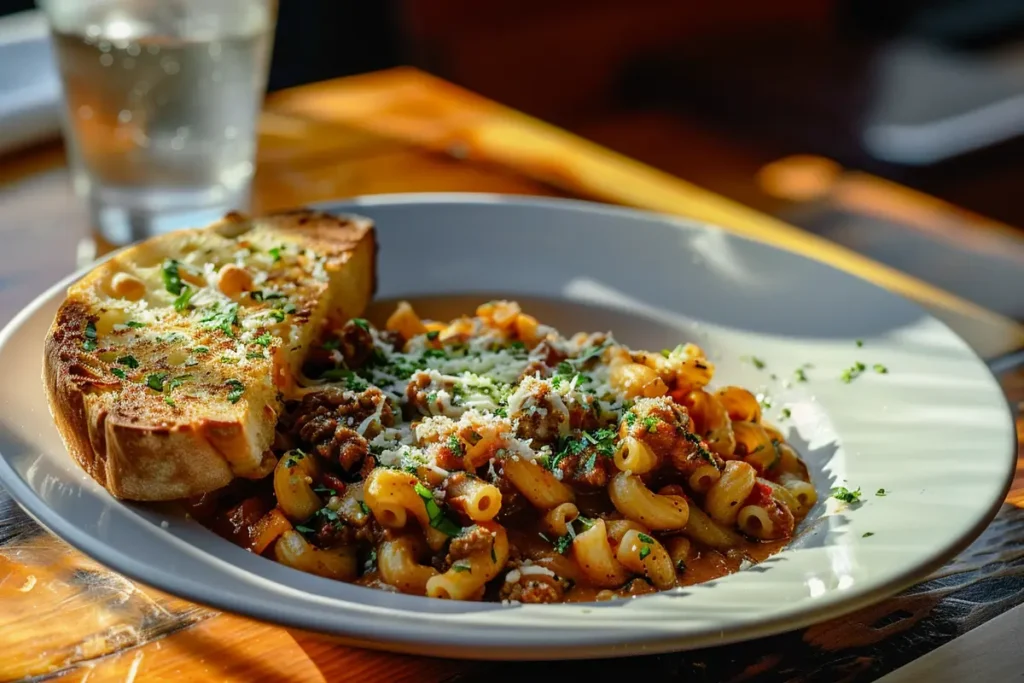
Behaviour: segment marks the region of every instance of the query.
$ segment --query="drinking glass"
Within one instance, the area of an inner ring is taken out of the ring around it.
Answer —
[[[75,191],[88,201],[93,226],[101,238],[116,246],[172,229],[207,224],[231,210],[247,210],[253,173],[258,115],[265,90],[277,10],[277,0],[39,0],[49,20],[64,91],[64,133]]]

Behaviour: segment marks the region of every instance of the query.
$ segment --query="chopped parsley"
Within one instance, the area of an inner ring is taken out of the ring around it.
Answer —
[[[184,286],[180,277],[179,266],[178,260],[168,259],[162,265],[162,276],[166,291],[177,296],[180,295]]]
[[[803,368],[798,368],[794,373],[796,381],[801,382],[806,382],[809,381]]]
[[[701,438],[696,434],[689,432],[685,432],[683,436],[686,439],[697,446],[698,454],[705,460],[710,463],[714,464],[715,460],[713,454],[709,451]]]
[[[856,345],[858,348],[863,347],[864,343],[862,339],[858,339],[856,340],[855,341]]]
[[[862,534],[862,538],[868,538],[874,535],[874,532],[864,532],[866,533]]]
[[[338,349],[341,341],[335,338],[328,340],[322,344],[322,349],[330,351]],[[267,342],[269,344],[269,337]],[[256,343],[259,343],[258,339]]]
[[[864,363],[858,361],[852,366],[844,370],[839,378],[845,383],[849,383],[854,379],[861,375],[865,371],[866,367]]]
[[[365,331],[369,331],[370,326],[368,320],[361,318],[354,318],[349,321],[357,327]]]
[[[184,383],[193,380],[193,375],[189,374],[185,374],[174,378],[167,382],[167,388],[169,391],[175,389]]]
[[[111,373],[115,376],[123,380],[126,379],[126,373],[122,369],[114,367],[116,368],[111,368]]]
[[[321,485],[317,486],[313,488],[314,493],[324,494],[329,496],[333,496],[337,495],[337,490]]]
[[[370,507],[363,501],[358,501],[360,509],[364,514],[368,516],[372,514]]]
[[[655,416],[646,416],[643,421],[643,426],[646,432],[657,432],[658,423],[662,420]]]
[[[589,472],[593,470],[596,464],[597,452],[595,451],[590,455],[584,463],[582,467],[584,472]]]
[[[246,356],[247,359],[265,359],[266,357],[262,351],[255,351],[253,352],[248,352]]]
[[[259,345],[265,347],[269,346],[273,340],[273,336],[268,332],[264,332],[264,333],[255,339],[254,338],[254,343]]]
[[[222,306],[218,303],[213,305],[209,313],[200,320],[200,324],[209,329],[219,329],[225,333],[229,338],[234,336],[232,327],[239,324],[238,317],[238,303],[232,303]]]
[[[283,244],[282,246],[274,247],[268,249],[268,253],[271,255],[273,262],[277,262],[281,260],[281,252],[283,248]]]
[[[756,369],[760,370],[765,368],[767,363],[758,357],[754,356],[745,356],[740,359],[750,362]]]
[[[309,527],[302,525],[297,525],[293,528],[301,533],[306,534],[310,534],[315,533],[315,530]]]
[[[783,408],[781,412],[781,419],[787,419],[791,417],[791,410],[788,408]]]
[[[84,330],[84,334],[85,338],[82,345],[83,350],[88,351],[94,351],[97,347],[97,332],[95,322],[90,320],[87,323]]]
[[[220,363],[231,364],[238,364],[241,360],[238,358],[225,355],[222,355],[220,359]]]
[[[145,323],[134,321],[129,321],[124,324],[130,328],[139,328],[146,327]]]
[[[637,415],[632,412],[627,412],[624,419],[628,427],[631,427],[635,425],[637,419]]]
[[[273,309],[269,311],[266,314],[277,322],[282,322],[286,319],[286,315],[284,311],[279,309]]]
[[[134,369],[139,367],[139,363],[135,356],[127,355],[117,358],[116,361],[118,364],[123,365],[129,368]]]
[[[156,373],[150,374],[146,376],[146,385],[155,391],[162,392],[164,387],[164,383],[168,373],[164,372],[160,372]]]
[[[286,453],[284,466],[290,469],[296,467],[298,463],[306,457],[306,454],[302,451],[297,449]]]
[[[284,298],[284,294],[276,292],[264,292],[260,290],[256,290],[249,293],[250,298],[258,302],[271,301],[269,300]]]
[[[459,573],[467,572],[472,573],[472,568],[467,560],[459,560],[452,564],[451,569],[456,572]]]
[[[881,364],[874,364],[873,369],[876,373],[881,374],[888,374],[888,368]]]
[[[640,550],[639,555],[639,559],[642,561],[651,554],[651,546],[654,542],[654,539],[646,534],[639,532],[637,536],[643,545]]]
[[[329,381],[344,381],[347,388],[353,391],[364,391],[369,385],[353,371],[343,368],[335,368],[325,371],[321,377]]]
[[[416,492],[424,502],[429,519],[430,526],[451,537],[458,536],[461,532],[461,527],[449,518],[441,507],[435,500],[431,491],[420,482],[416,482],[414,488]]]
[[[182,312],[191,307],[190,301],[194,293],[192,289],[186,285],[181,285],[181,291],[173,303],[174,309],[178,312]]]
[[[433,330],[426,333],[426,339],[430,341],[434,341],[438,339],[440,334],[439,330]]]
[[[885,497],[889,493],[883,488],[879,488],[876,492],[875,496],[881,497]]]
[[[204,346],[198,346],[194,347],[193,352],[197,354],[204,354],[209,353],[209,348]]]
[[[574,537],[570,533],[560,537],[553,544],[555,550],[559,553],[565,555],[571,547]]]
[[[850,504],[860,503],[862,493],[860,488],[852,490],[842,486],[831,488],[831,496],[836,499]]]
[[[163,401],[168,405],[172,407],[176,407],[176,404],[173,399],[170,395],[165,395]]]
[[[226,380],[225,385],[229,387],[229,391],[227,395],[227,398],[230,403],[234,404],[238,402],[244,394],[245,388],[244,384],[240,381],[234,378]]]
[[[455,456],[461,456],[464,454],[462,446],[458,438],[454,433],[449,438],[447,443],[448,447],[452,452]]]
[[[772,405],[772,400],[770,396],[766,394],[758,394],[757,399],[763,410],[771,409]]]

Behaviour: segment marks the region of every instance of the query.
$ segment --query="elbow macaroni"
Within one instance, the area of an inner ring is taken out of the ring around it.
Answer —
[[[497,599],[524,602],[603,599],[669,589],[737,570],[742,557],[760,558],[779,548],[819,499],[806,466],[777,429],[766,423],[757,396],[740,386],[711,387],[714,369],[701,348],[688,344],[658,353],[630,350],[605,334],[579,334],[567,340],[510,301],[482,304],[473,315],[442,323],[421,318],[407,301],[399,304],[381,331],[358,318],[326,334],[323,349],[304,369],[334,362],[333,375],[313,376],[289,398],[273,450],[278,463],[253,501],[224,497],[237,542],[297,570],[412,595],[461,600]],[[230,264],[222,264],[220,281],[241,301],[250,287]],[[325,392],[315,411],[304,407],[310,394]],[[271,488],[277,506],[266,510]],[[130,295],[131,281],[115,284]]]

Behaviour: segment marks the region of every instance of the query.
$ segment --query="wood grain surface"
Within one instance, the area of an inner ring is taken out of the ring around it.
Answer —
[[[0,491],[0,681],[31,680],[90,681],[492,681],[640,675],[691,681],[870,681],[1024,603],[1024,464],[1000,516],[969,549],[927,581],[894,598],[847,617],[798,632],[736,646],[610,662],[510,664],[456,662],[359,650],[197,606],[115,575],[41,529]],[[1024,335],[1015,323],[683,182],[420,73],[404,69],[309,86],[272,97],[262,120],[255,209],[269,210],[354,194],[411,191],[471,191],[581,197],[666,211],[715,222],[731,230],[818,257],[912,297],[942,316],[987,356],[1019,348]],[[54,144],[0,160],[0,323],[41,290],[97,253],[81,205],[72,195],[61,149]],[[1024,373],[1003,378],[1013,402],[1024,402]]]

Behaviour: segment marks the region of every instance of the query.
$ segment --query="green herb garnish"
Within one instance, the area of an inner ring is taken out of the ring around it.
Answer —
[[[236,379],[228,379],[225,383],[230,389],[227,395],[227,400],[233,404],[238,402],[244,394],[245,388],[244,384],[240,381]]]
[[[559,553],[564,555],[568,551],[572,544],[573,540],[573,535],[567,534],[558,538],[553,545],[555,550]]]
[[[116,359],[116,362],[121,365],[134,369],[139,367],[139,362],[135,357],[130,355],[126,355]]]
[[[434,341],[438,339],[440,334],[439,330],[433,330],[426,333],[426,339],[430,341]]]
[[[133,321],[129,321],[124,324],[130,328],[141,328],[146,326],[146,324],[141,322]]]
[[[146,385],[153,390],[162,392],[164,387],[164,383],[168,373],[164,372],[160,372],[147,375],[146,380]]]
[[[760,370],[766,368],[766,363],[761,359],[755,356],[745,356],[740,359],[750,362],[755,368]]]
[[[183,284],[180,277],[178,260],[168,259],[162,264],[162,276],[165,287],[168,292],[177,296],[181,294]]]
[[[277,262],[281,260],[281,251],[284,245],[268,249],[268,253],[271,255],[273,262]]]
[[[430,526],[451,537],[458,536],[461,532],[461,527],[446,516],[444,511],[438,504],[434,498],[432,492],[420,482],[416,482],[414,489],[424,502],[429,519]]]
[[[888,492],[883,488],[879,488],[876,492],[875,496],[882,497],[888,495]]]
[[[126,373],[119,368],[111,368],[111,373],[115,376],[123,380],[126,379]]]
[[[81,347],[86,351],[94,351],[97,347],[97,333],[96,326],[94,321],[88,321],[85,327],[84,332],[85,338]]]
[[[338,349],[341,341],[335,338],[328,340],[322,344],[322,348],[329,351]]]
[[[454,563],[453,563],[451,567],[454,572],[460,573],[467,572],[471,573],[472,569],[467,560],[460,560]]]
[[[798,368],[794,373],[796,381],[801,382],[807,382],[808,380],[805,372],[803,368]]]
[[[453,434],[449,437],[447,444],[450,450],[457,456],[460,456],[464,455],[462,446],[457,436]]]
[[[881,364],[874,364],[873,368],[876,373],[881,374],[887,374],[888,372],[887,367]]]
[[[369,331],[370,326],[368,320],[361,318],[354,318],[349,321],[357,327],[365,331]]]
[[[219,329],[225,333],[229,338],[234,336],[232,327],[238,324],[238,309],[239,307],[237,303],[233,303],[222,306],[219,304],[214,304],[211,311],[199,321],[203,326],[210,329]]]
[[[297,525],[293,528],[301,533],[306,534],[310,534],[315,533],[315,530],[309,527],[302,525]]]
[[[182,312],[191,307],[190,301],[194,293],[192,289],[186,285],[181,285],[181,291],[173,303],[174,309],[178,312]]]
[[[860,502],[862,494],[859,487],[853,491],[845,487],[835,487],[831,489],[831,496],[836,499],[847,503],[852,504]]]
[[[862,538],[868,538],[874,535],[874,532],[864,532],[866,533],[862,534]]]
[[[359,501],[359,506],[361,510],[365,515],[370,516],[372,512],[369,506],[363,501]]]

